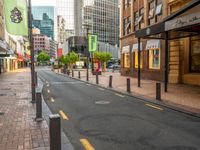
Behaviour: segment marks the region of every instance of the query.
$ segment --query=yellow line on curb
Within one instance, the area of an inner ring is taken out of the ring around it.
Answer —
[[[115,95],[123,98],[126,96],[116,93],[115,94]]]
[[[61,109],[59,112],[63,119],[64,120],[69,120],[69,119],[66,115]]]
[[[104,91],[106,89],[101,88],[98,88],[99,90]]]
[[[144,104],[147,106],[158,110],[163,111],[164,109],[157,106],[156,106],[149,104]]]
[[[91,145],[87,139],[80,139],[81,144],[83,145],[86,150],[95,150],[95,148]]]

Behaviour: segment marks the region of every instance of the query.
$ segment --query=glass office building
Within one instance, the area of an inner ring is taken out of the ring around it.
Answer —
[[[54,39],[56,39],[57,35],[56,28],[57,30],[57,14],[54,6],[33,6],[32,8],[33,22],[33,26],[34,26],[40,29],[41,33],[42,34],[46,35],[51,38]]]

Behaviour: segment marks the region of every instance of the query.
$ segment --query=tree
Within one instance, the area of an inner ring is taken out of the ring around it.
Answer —
[[[38,54],[40,55],[37,56],[37,61],[42,64],[47,64],[48,61],[50,61],[50,57],[46,52],[42,52]]]
[[[103,70],[104,73],[106,70],[106,62],[110,60],[111,60],[112,56],[111,53],[107,52],[97,52],[94,54],[94,58],[98,59],[101,63]]]
[[[66,55],[62,55],[59,59],[59,61],[63,64],[67,66],[68,69],[69,67],[72,68],[72,66],[75,62],[76,64],[76,61],[80,60],[79,59],[78,55],[74,52],[71,52]]]

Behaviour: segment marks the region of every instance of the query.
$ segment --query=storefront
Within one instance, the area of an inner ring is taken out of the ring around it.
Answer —
[[[149,70],[160,70],[161,75],[161,79],[163,79],[165,83],[165,91],[167,91],[167,83],[182,83],[187,84],[200,85],[200,35],[199,37],[200,31],[200,15],[199,11],[200,7],[200,0],[195,0],[183,8],[169,16],[161,22],[157,24],[148,27],[137,31],[135,34],[139,41],[143,39],[147,39],[146,49],[148,49],[149,66]],[[140,83],[140,76],[142,77],[142,68],[139,67],[138,72],[139,77],[137,82]],[[150,43],[154,43],[155,48],[149,47]],[[138,49],[139,55],[141,55],[141,48]],[[142,64],[139,60],[137,64]]]

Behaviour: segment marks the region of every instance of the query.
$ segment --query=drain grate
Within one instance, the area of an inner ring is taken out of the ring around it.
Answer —
[[[1,93],[0,96],[16,96],[16,93],[5,93],[7,94]]]

